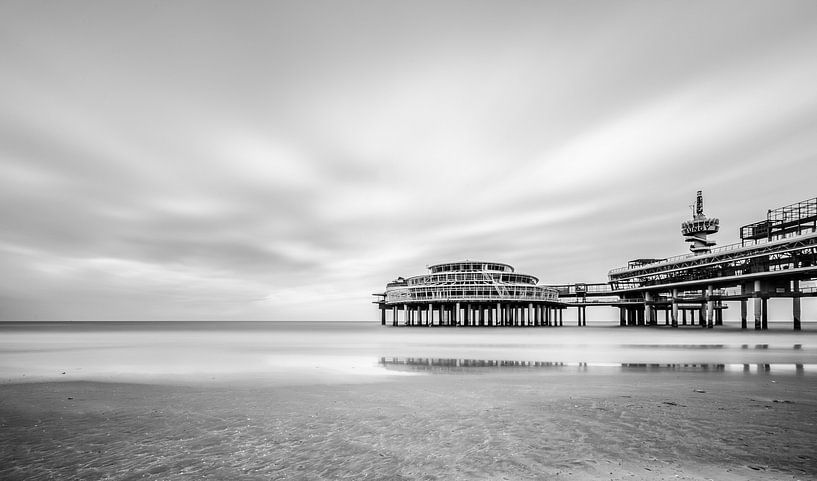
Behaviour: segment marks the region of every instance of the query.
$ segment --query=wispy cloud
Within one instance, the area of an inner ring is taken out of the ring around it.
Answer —
[[[737,226],[763,214],[766,208],[814,196],[817,113],[817,37],[812,24],[817,8],[813,2],[716,2],[689,4],[511,2],[384,2],[361,4],[282,2],[127,4],[94,3],[46,5],[12,1],[0,4],[0,59],[0,242],[0,318],[99,319],[359,319],[373,317],[370,295],[395,276],[421,273],[428,263],[470,257],[510,262],[546,282],[603,281],[608,269],[635,257],[666,256],[684,251],[677,229],[697,188],[705,190],[708,211],[722,218],[721,243],[734,240]]]

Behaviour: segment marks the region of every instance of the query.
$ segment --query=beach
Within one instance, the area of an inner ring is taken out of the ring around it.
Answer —
[[[359,342],[332,350],[317,340],[293,346],[289,336],[305,336],[314,326],[256,328],[250,338],[272,346],[264,353],[277,359],[288,345],[293,359],[314,359],[273,369],[254,369],[255,353],[243,358],[213,349],[206,338],[253,353],[251,341],[226,341],[228,332],[198,326],[187,334],[217,358],[235,367],[212,376],[169,367],[153,377],[139,370],[155,369],[150,361],[113,371],[77,364],[94,350],[82,345],[71,351],[61,344],[68,370],[44,375],[52,360],[30,368],[25,381],[15,360],[60,359],[22,349],[39,336],[30,331],[6,330],[0,350],[4,377],[0,389],[0,479],[617,479],[817,479],[817,456],[812,452],[817,438],[817,392],[814,333],[772,333],[762,338],[751,333],[632,329],[558,330],[447,331],[395,329],[354,325],[348,338],[337,326],[327,327],[327,340]],[[121,330],[88,330],[102,364],[108,349],[132,354],[141,349],[146,327]],[[192,351],[177,341],[159,351],[173,350],[189,357]],[[728,344],[726,338],[741,339],[765,339],[766,344]],[[120,340],[118,347],[100,348],[104,341]],[[619,333],[625,331],[629,344],[619,344]],[[608,362],[616,353],[627,362]],[[714,363],[713,358],[747,362]],[[569,353],[594,362],[576,362]],[[163,338],[173,337],[165,327]]]

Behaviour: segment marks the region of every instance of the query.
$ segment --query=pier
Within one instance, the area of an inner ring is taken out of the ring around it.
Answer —
[[[727,300],[739,302],[741,328],[749,329],[748,306],[752,302],[752,324],[755,330],[768,330],[768,300],[775,298],[791,298],[792,329],[801,330],[801,298],[817,296],[817,288],[800,284],[817,279],[817,197],[768,211],[766,219],[740,227],[740,242],[719,247],[708,237],[719,231],[719,220],[704,215],[703,196],[699,190],[692,218],[681,223],[681,234],[689,244],[690,253],[667,258],[634,259],[623,267],[609,270],[607,283],[582,283],[541,286],[535,277],[514,273],[512,267],[501,263],[463,262],[430,266],[431,275],[396,280],[388,285],[385,293],[376,295],[383,326],[390,315],[392,325],[427,326],[501,326],[530,327],[563,325],[563,311],[571,307],[577,309],[577,325],[586,326],[587,308],[604,306],[618,308],[620,326],[695,326],[710,328],[721,325]]]

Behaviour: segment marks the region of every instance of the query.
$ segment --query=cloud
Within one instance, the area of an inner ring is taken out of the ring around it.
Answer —
[[[817,41],[808,19],[816,12],[812,2],[790,2],[785,9],[759,2],[674,5],[608,4],[593,6],[517,2],[512,8],[488,2],[342,5],[299,3],[128,5],[123,9],[92,1],[77,7],[6,2],[0,6],[0,54],[8,63],[0,82],[0,265],[7,274],[0,287],[3,318],[186,319],[359,319],[371,317],[370,294],[398,275],[420,274],[426,264],[469,257],[509,262],[546,282],[603,281],[607,271],[631,258],[680,254],[686,249],[677,232],[696,190],[704,188],[708,210],[722,219],[721,243],[734,240],[736,228],[772,207],[813,196],[817,68],[811,58]]]

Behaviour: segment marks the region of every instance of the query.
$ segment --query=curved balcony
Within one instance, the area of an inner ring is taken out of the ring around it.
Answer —
[[[400,288],[388,289],[385,294],[385,300],[387,304],[448,302],[535,302],[547,301],[554,302],[558,300],[558,290],[544,287],[545,286],[515,286],[507,287],[501,291],[491,286],[473,286],[466,288],[459,286],[424,286],[412,288]]]
[[[426,275],[416,276],[405,279],[406,285],[411,286],[429,285],[450,284],[454,283],[463,284],[493,284],[497,283],[510,284],[537,285],[538,281],[536,277],[524,274],[492,272],[480,271],[482,272],[456,272],[434,273]]]

